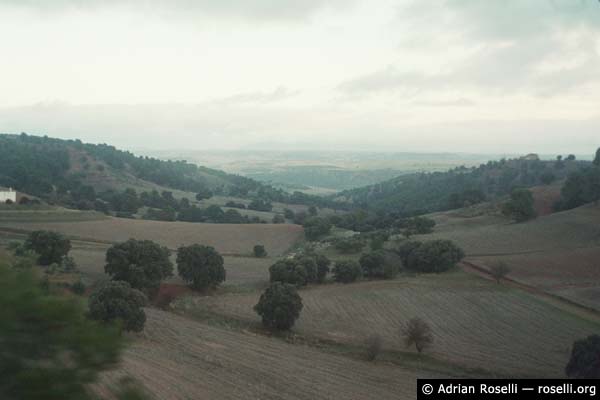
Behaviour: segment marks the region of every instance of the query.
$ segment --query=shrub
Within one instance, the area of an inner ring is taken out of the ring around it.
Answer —
[[[89,302],[89,315],[91,319],[98,320],[104,322],[118,321],[122,323],[122,330],[140,332],[143,328],[146,320],[146,316],[142,307],[146,304],[146,296],[138,290],[132,289],[128,282],[121,281],[110,281],[103,284],[90,295]]]
[[[286,208],[285,210],[284,208],[284,216],[286,219],[293,220],[295,219],[295,213],[291,210]]]
[[[215,287],[226,279],[226,274],[223,257],[212,247],[196,244],[188,246],[182,246],[178,248],[176,262],[179,276],[195,290],[202,290],[211,287]]]
[[[284,217],[280,214],[277,214],[273,217],[272,222],[274,224],[282,224],[286,222]]]
[[[586,338],[575,341],[573,345],[570,359],[565,369],[566,375],[571,378],[584,379],[600,379],[600,335],[591,335]]]
[[[254,256],[258,258],[262,258],[267,256],[267,252],[264,246],[265,245],[255,245],[253,248],[253,252]]]
[[[306,268],[295,259],[284,259],[286,260],[281,260],[272,265],[269,269],[270,275],[270,282],[281,282],[291,284],[297,286],[302,286],[307,284],[307,273]]]
[[[307,283],[316,283],[318,280],[318,268],[314,257],[308,256],[298,256],[295,260],[298,264],[302,266],[306,272],[306,279]]]
[[[414,345],[417,351],[420,353],[427,347],[433,343],[433,337],[430,326],[426,322],[419,318],[412,318],[402,332],[404,339],[405,345],[407,348]]]
[[[367,355],[367,359],[370,361],[374,361],[380,353],[382,348],[382,340],[381,336],[377,334],[373,334],[367,338],[365,342]]]
[[[129,239],[128,241],[116,244],[110,247],[106,254],[106,260],[105,271],[113,280],[124,281],[130,284],[132,288],[138,289],[150,294],[157,290],[162,280],[172,275],[173,266],[169,258],[171,253],[167,248],[149,240],[143,240]]]
[[[336,282],[346,283],[350,283],[355,281],[361,277],[362,271],[360,265],[354,261],[342,261],[336,263],[333,269],[333,275]]]
[[[254,309],[262,318],[262,323],[267,327],[271,329],[284,330],[290,329],[298,318],[303,307],[301,298],[298,294],[296,288],[292,285],[279,282],[274,282],[264,291]]]
[[[24,246],[26,250],[30,250],[38,254],[38,258],[37,262],[42,265],[49,265],[53,263],[60,263],[63,258],[67,255],[71,248],[70,240],[65,237],[60,233],[40,230],[31,232],[26,239]]]

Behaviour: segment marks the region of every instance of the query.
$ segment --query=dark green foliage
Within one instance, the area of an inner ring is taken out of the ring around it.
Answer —
[[[287,330],[291,328],[300,314],[303,307],[301,298],[297,292],[295,286],[289,284],[278,282],[274,282],[264,291],[254,309],[261,317],[264,325],[270,329]]]
[[[594,157],[593,163],[595,166],[600,167],[600,148],[598,148],[595,154],[595,159]]]
[[[172,209],[157,209],[149,208],[143,217],[144,219],[160,221],[175,221],[176,217],[176,212]]]
[[[405,267],[414,271],[428,273],[437,273],[446,271],[454,267],[457,263],[463,259],[465,255],[463,251],[451,241],[447,240],[435,240],[422,243],[416,242],[406,242],[402,244],[398,251],[398,253]]]
[[[301,211],[294,214],[294,218],[293,220],[294,224],[303,225],[305,221],[306,221],[308,217],[307,213]]]
[[[89,391],[89,385],[95,382],[99,373],[117,366],[123,343],[114,327],[104,326],[85,318],[84,310],[79,300],[49,295],[41,287],[32,270],[18,270],[0,265],[0,369],[0,398],[8,400],[31,400],[50,399],[73,400],[90,400],[96,398]]]
[[[385,262],[386,262],[384,253],[381,251],[373,251],[373,252],[365,254],[361,256],[359,261],[362,269],[363,276],[371,278],[383,278],[385,275]]]
[[[537,215],[534,206],[534,200],[531,191],[524,189],[515,189],[511,192],[510,199],[503,206],[503,213],[517,222],[523,222],[535,218]]]
[[[256,199],[252,201],[251,201],[247,207],[247,208],[251,210],[262,211],[271,212],[273,207],[272,204],[268,201],[260,199]]]
[[[267,252],[264,246],[265,245],[255,245],[253,248],[253,252],[254,256],[260,258],[265,257],[267,256]]]
[[[317,282],[322,284],[325,280],[330,270],[331,261],[325,256],[321,255],[317,255],[316,257],[315,255],[315,260],[317,267]]]
[[[28,236],[24,244],[25,250],[30,250],[38,254],[38,263],[42,265],[49,265],[53,263],[60,263],[65,256],[67,255],[71,248],[70,240],[61,234],[56,232],[48,231],[33,231]]]
[[[277,214],[273,217],[272,222],[274,224],[282,224],[286,222],[284,217],[280,214]]]
[[[314,217],[315,216],[319,213],[318,212],[317,208],[313,205],[311,205],[308,210],[309,215]]]
[[[339,261],[341,262],[336,262],[332,271],[335,282],[350,283],[355,281],[359,279],[362,275],[362,271],[361,267],[357,262],[353,261]]]
[[[72,284],[71,285],[71,290],[74,294],[81,295],[85,294],[86,287],[84,283],[80,280]]]
[[[316,240],[320,237],[329,233],[331,229],[331,223],[327,219],[323,218],[316,217],[312,217],[305,220],[303,224],[306,238],[312,241]]]
[[[435,225],[435,221],[429,218],[425,217],[413,217],[398,223],[398,227],[403,228],[403,234],[407,237],[417,234],[425,234],[432,233]]]
[[[318,267],[316,262],[315,257],[306,255],[294,258],[299,265],[303,267],[306,272],[306,279],[307,283],[316,283],[318,280]]]
[[[365,243],[359,236],[354,236],[349,238],[343,239],[339,239],[335,241],[334,246],[337,250],[343,253],[356,253],[361,251],[365,247]]]
[[[291,210],[286,208],[285,210],[284,208],[284,216],[286,219],[293,220],[295,219],[295,213]]]
[[[566,375],[571,378],[582,379],[600,379],[600,335],[591,335],[586,338],[575,341],[573,345],[570,359],[565,369]]]
[[[246,209],[246,205],[244,203],[240,203],[232,201],[228,201],[225,205],[225,207],[237,208],[242,209]]]
[[[195,290],[202,290],[211,287],[216,287],[227,278],[223,258],[213,247],[196,244],[188,246],[183,246],[178,249],[176,261],[179,275],[186,282]]]
[[[433,342],[433,337],[430,326],[426,322],[419,318],[412,318],[405,327],[402,332],[404,339],[405,345],[407,348],[414,345],[418,352],[421,353],[425,348],[430,346]]]
[[[114,280],[128,282],[133,288],[141,290],[150,295],[159,288],[161,281],[166,278],[172,276],[173,266],[169,258],[171,253],[167,248],[149,240],[143,240],[129,239],[128,241],[113,245],[108,250],[106,254],[106,259],[105,272]]]
[[[200,201],[202,200],[211,198],[213,196],[213,192],[207,188],[203,187],[197,190],[197,192],[196,197],[195,195],[196,200]]]
[[[284,259],[286,260],[281,260],[272,265],[269,269],[270,275],[270,282],[281,282],[291,284],[297,286],[303,286],[307,284],[308,280],[306,268],[295,259]]]
[[[591,167],[571,174],[566,181],[561,191],[561,198],[559,203],[556,208],[559,210],[565,210],[574,208],[592,202],[597,202],[600,198],[600,167]]]
[[[131,288],[129,283],[122,281],[109,281],[102,284],[91,293],[89,300],[89,318],[100,321],[105,323],[117,321],[123,330],[138,332],[142,331],[146,320],[146,316],[143,308],[147,301],[146,297],[141,291]]]
[[[462,207],[484,201],[488,198],[498,197],[506,195],[515,187],[529,187],[541,184],[541,176],[547,168],[554,168],[554,161],[515,159],[511,160],[490,161],[475,168],[459,167],[446,172],[404,174],[396,178],[373,185],[339,193],[337,197],[346,198],[354,204],[373,212],[395,213],[405,217]],[[563,179],[569,174],[585,166],[586,162],[572,161],[562,168],[554,171],[557,179]]]
[[[543,184],[548,185],[555,181],[556,180],[556,176],[552,171],[548,170],[547,169],[540,177],[540,179]]]

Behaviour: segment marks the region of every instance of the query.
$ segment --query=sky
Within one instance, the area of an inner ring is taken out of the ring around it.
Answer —
[[[497,153],[592,153],[600,144],[600,2],[596,0],[301,0],[0,0],[0,132],[38,134],[97,143],[104,142],[131,149],[301,149]]]

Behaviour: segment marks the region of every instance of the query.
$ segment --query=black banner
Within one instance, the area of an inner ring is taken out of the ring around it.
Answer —
[[[474,400],[496,399],[501,400],[530,400],[536,399],[544,400],[548,399],[559,400],[595,399],[596,395],[600,396],[600,380],[538,379],[418,379],[417,388],[417,400],[455,400],[459,399]]]

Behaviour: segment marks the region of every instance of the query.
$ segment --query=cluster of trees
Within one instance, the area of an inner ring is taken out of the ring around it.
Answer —
[[[555,205],[556,211],[571,209],[582,205],[600,200],[600,147],[596,152],[595,157],[591,166],[587,168],[574,172],[568,177],[561,191],[561,199]]]
[[[484,201],[489,198],[507,195],[516,187],[527,187],[550,183],[555,180],[564,179],[570,174],[585,167],[587,163],[570,158],[564,159],[559,162],[530,159],[519,159],[492,161],[475,168],[459,167],[446,172],[418,173],[405,175],[373,185],[339,193],[338,198],[351,202],[364,210],[386,213],[390,209],[403,216],[411,216],[463,207]]]
[[[464,251],[451,241],[447,240],[433,240],[428,242],[410,241],[405,241],[395,250],[400,258],[404,267],[413,271],[427,273],[437,273],[446,271],[452,268],[465,257]]]
[[[322,255],[308,254],[304,254],[291,258],[285,259],[278,261],[269,268],[270,278],[270,282],[281,282],[293,285],[298,287],[313,283],[323,283],[330,270],[331,261],[326,257]]]

